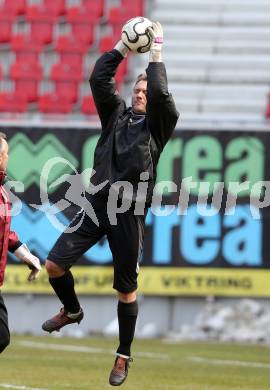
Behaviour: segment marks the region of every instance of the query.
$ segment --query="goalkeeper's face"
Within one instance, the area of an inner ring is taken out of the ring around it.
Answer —
[[[5,139],[0,139],[0,171],[4,171],[5,172],[7,167],[8,159],[8,145]]]
[[[146,112],[147,96],[147,82],[146,80],[142,80],[138,82],[137,82],[134,87],[132,97],[132,107],[133,111],[137,113],[142,114]]]

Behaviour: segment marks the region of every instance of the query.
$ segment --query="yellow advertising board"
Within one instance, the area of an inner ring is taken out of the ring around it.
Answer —
[[[184,268],[142,267],[139,276],[139,293],[148,295],[181,296],[203,296],[208,295],[223,296],[254,297],[270,297],[270,270],[206,268]],[[76,291],[80,294],[113,294],[115,293],[112,287],[113,279],[113,267],[77,266],[72,267],[76,285]],[[52,294],[52,289],[48,282],[46,271],[43,270],[38,280],[30,283],[27,281],[28,269],[23,266],[9,265],[6,270],[5,282],[3,288],[3,292],[10,293],[21,293]]]

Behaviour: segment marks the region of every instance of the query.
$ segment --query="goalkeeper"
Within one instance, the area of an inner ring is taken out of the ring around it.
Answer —
[[[145,221],[147,210],[151,203],[156,176],[156,168],[161,152],[172,134],[177,122],[178,116],[173,99],[167,88],[167,80],[165,67],[161,57],[163,34],[161,25],[157,22],[149,30],[151,41],[149,63],[145,74],[138,76],[133,89],[132,100],[132,107],[128,108],[116,89],[114,78],[118,66],[128,53],[128,49],[120,39],[113,50],[104,54],[97,60],[90,79],[90,84],[102,127],[102,132],[96,147],[93,167],[96,172],[90,180],[96,186],[107,181],[107,185],[99,192],[90,196],[90,202],[98,218],[99,227],[86,215],[82,224],[74,233],[64,231],[49,254],[46,263],[50,283],[64,306],[60,312],[43,324],[43,329],[49,333],[69,324],[82,321],[83,313],[74,289],[74,280],[70,268],[85,252],[106,234],[113,255],[114,277],[113,287],[118,292],[118,301],[119,343],[113,368],[108,382],[115,386],[121,385],[127,377],[129,363],[131,359],[131,344],[133,340],[138,310],[138,305],[136,297],[138,269],[143,246]],[[133,192],[123,191],[119,193],[118,206],[123,204],[126,196],[132,199],[132,208],[117,214],[117,225],[112,225],[108,216],[110,212],[110,194],[114,183],[118,182],[132,184]],[[138,183],[142,180],[148,180],[147,194],[141,194],[141,199],[146,198],[146,206],[139,216],[135,211],[135,203],[140,191]],[[73,220],[70,226],[75,226],[81,217],[81,212]]]
[[[6,174],[6,170],[8,159],[8,145],[5,134],[0,132],[0,286],[2,286],[4,281],[4,275],[7,259],[7,252],[10,251],[20,260],[26,263],[31,270],[27,280],[31,281],[34,280],[38,275],[41,269],[40,262],[38,258],[31,254],[26,245],[20,242],[16,233],[10,230],[11,217],[10,216],[10,203],[8,194],[3,185]],[[10,336],[8,324],[8,316],[6,307],[0,291],[0,353],[6,348],[10,341]]]

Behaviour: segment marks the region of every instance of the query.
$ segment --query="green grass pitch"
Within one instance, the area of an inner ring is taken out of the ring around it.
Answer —
[[[270,346],[255,346],[214,343],[167,343],[161,340],[135,340],[133,347],[134,361],[131,365],[128,378],[121,388],[128,390],[270,390]],[[37,390],[103,390],[113,388],[108,383],[108,378],[114,359],[113,351],[117,345],[117,340],[111,339],[91,337],[83,339],[63,338],[50,336],[38,337],[13,335],[11,344],[1,356],[0,369],[0,389]]]

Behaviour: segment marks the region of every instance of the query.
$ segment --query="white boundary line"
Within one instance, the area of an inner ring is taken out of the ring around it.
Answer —
[[[115,355],[115,351],[113,350],[101,348],[81,346],[61,344],[57,344],[49,343],[37,342],[27,341],[22,340],[17,342],[17,345],[24,347],[31,348],[43,349],[52,350],[58,350],[69,352],[87,353],[98,354],[111,354]],[[169,355],[149,352],[137,352],[132,356],[138,357],[154,359],[161,360],[166,360],[170,359]]]
[[[47,390],[49,389],[39,388],[28,387],[24,386],[14,385],[6,383],[0,383],[0,388],[14,389],[21,390]]]
[[[196,356],[192,356],[187,359],[189,360],[196,363],[206,363],[214,365],[220,365],[225,366],[223,365],[232,366],[250,367],[259,368],[265,368],[269,369],[270,367],[270,363],[251,362],[245,361],[232,360],[214,359],[210,359]]]

